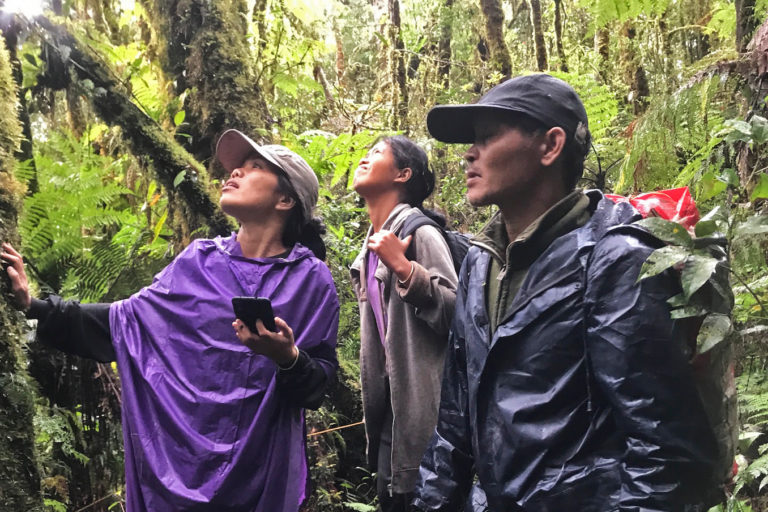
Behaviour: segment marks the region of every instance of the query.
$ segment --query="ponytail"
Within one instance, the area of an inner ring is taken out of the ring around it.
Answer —
[[[294,200],[296,204],[291,211],[283,230],[282,238],[282,242],[287,248],[299,243],[303,245],[312,251],[317,258],[324,261],[327,254],[325,243],[321,236],[326,233],[326,228],[322,220],[317,217],[313,217],[309,221],[305,221],[302,211],[303,211],[298,197],[286,174],[281,170],[277,173],[278,179],[278,189],[283,193],[290,195]]]
[[[325,261],[327,253],[325,243],[322,237],[326,232],[326,227],[322,220],[318,217],[314,217],[304,225],[297,241],[312,251],[316,257],[322,261]]]

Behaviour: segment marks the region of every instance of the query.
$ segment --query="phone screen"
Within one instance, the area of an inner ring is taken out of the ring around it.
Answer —
[[[277,331],[274,320],[274,315],[270,300],[263,297],[233,297],[232,300],[233,309],[236,317],[240,319],[253,333],[258,334],[258,330],[256,326],[256,320],[260,319],[268,330],[275,332]]]

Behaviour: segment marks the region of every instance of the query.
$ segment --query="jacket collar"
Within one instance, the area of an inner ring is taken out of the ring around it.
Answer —
[[[515,260],[524,260],[523,265],[530,264],[537,255],[544,251],[552,241],[566,232],[583,225],[587,222],[589,215],[589,200],[579,188],[563,198],[536,219],[510,243],[507,234],[503,218],[500,211],[495,214],[472,243],[488,250],[495,259],[502,265],[513,260],[509,255],[516,254]]]
[[[404,222],[407,217],[415,213],[418,209],[405,203],[400,203],[392,210],[382,226],[382,229],[386,229],[390,231],[397,232]],[[363,242],[361,250],[352,264],[351,269],[359,273],[363,272],[365,258],[368,251],[367,247],[369,238],[373,235],[373,226],[370,224],[365,238]],[[377,269],[377,277],[379,277],[379,268],[384,265],[380,261]]]

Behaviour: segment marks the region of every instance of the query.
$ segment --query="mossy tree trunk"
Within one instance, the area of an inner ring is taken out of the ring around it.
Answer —
[[[635,115],[640,115],[647,110],[650,93],[649,86],[645,69],[641,61],[640,53],[637,48],[636,29],[631,22],[627,21],[622,28],[623,42],[623,46],[621,54],[621,60],[623,65],[625,80],[626,83],[630,84],[630,95],[628,99]]]
[[[562,0],[554,0],[555,4],[555,28],[556,44],[559,60],[560,60],[559,65],[560,71],[567,72],[569,71],[568,65],[563,43],[562,28],[563,28],[562,19]]]
[[[736,22],[736,49],[740,52],[744,52],[754,32],[758,25],[759,21],[755,16],[755,0],[735,0]]]
[[[511,60],[508,48],[504,39],[503,31],[504,23],[504,14],[502,10],[500,0],[481,0],[481,6],[485,22],[487,41],[490,48],[491,58],[496,68],[505,78],[511,76]]]
[[[448,87],[450,83],[451,56],[452,57],[451,49],[453,18],[453,8],[454,0],[444,0],[440,18],[440,37],[438,43],[438,73],[444,87]]]
[[[542,23],[542,13],[540,0],[530,0],[531,10],[531,21],[534,33],[534,42],[537,65],[537,69],[540,71],[544,71],[548,68],[546,47],[544,37]]]
[[[27,374],[22,344],[26,329],[23,317],[12,306],[8,280],[4,268],[0,280],[0,411],[0,462],[0,510],[34,512],[43,510],[40,479],[34,445],[33,415],[34,411],[34,389]],[[22,190],[12,173],[15,162],[14,155],[18,148],[21,136],[21,129],[16,110],[16,89],[9,55],[4,42],[0,42],[0,145],[0,240],[12,242],[18,247],[17,217]]]
[[[268,141],[272,138],[269,129],[273,123],[256,76],[255,56],[248,41],[248,20],[252,17],[245,0],[166,0],[150,1],[146,0],[142,3],[150,13],[157,33],[165,43],[160,42],[163,67],[171,80],[175,82],[177,95],[189,90],[185,103],[186,121],[184,127],[191,137],[185,145],[198,162],[206,163],[212,177],[222,177],[224,171],[213,157],[218,136],[227,128],[240,129],[257,140]],[[256,8],[266,9],[266,1],[259,1]],[[263,23],[259,28],[260,32],[266,31]],[[260,33],[259,38],[265,39],[265,34]]]
[[[611,69],[610,60],[610,33],[607,27],[602,27],[595,30],[594,43],[594,48],[598,56],[597,73],[597,78],[604,84],[609,83],[608,75]]]
[[[390,41],[390,49],[389,56],[392,98],[392,112],[391,125],[393,129],[408,132],[407,120],[408,100],[408,92],[406,86],[407,79],[405,62],[404,45],[401,32],[400,0],[388,0]]]

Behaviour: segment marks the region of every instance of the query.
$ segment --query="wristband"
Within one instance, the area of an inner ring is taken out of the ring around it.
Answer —
[[[400,280],[398,277],[398,283],[402,285],[406,285],[409,281],[413,274],[415,269],[415,266],[413,261],[411,261],[411,270],[409,274],[405,280]]]
[[[286,367],[283,366],[278,364],[278,368],[283,371],[287,371],[293,369],[297,363],[300,357],[301,352],[297,348],[297,355],[293,362],[288,366]]]

